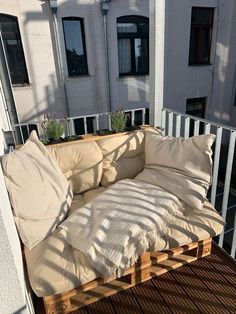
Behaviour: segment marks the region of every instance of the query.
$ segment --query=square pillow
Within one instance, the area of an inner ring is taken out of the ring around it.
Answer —
[[[212,152],[211,147],[215,139],[215,135],[208,134],[191,137],[186,139],[161,136],[147,131],[145,139],[145,166],[144,171],[139,174],[136,179],[157,185],[174,194],[192,208],[201,210],[206,197],[207,192],[212,180]]]
[[[39,140],[34,130],[25,144],[21,148],[2,157],[2,165],[5,179],[12,207],[15,220],[21,239],[25,246],[31,249],[50,234],[65,217],[72,200],[73,194],[70,186],[68,182],[54,159],[50,154],[47,149]]]

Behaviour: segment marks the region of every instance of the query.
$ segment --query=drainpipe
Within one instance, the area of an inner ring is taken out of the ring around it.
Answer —
[[[104,40],[105,58],[106,68],[106,86],[108,105],[108,111],[110,112],[112,111],[111,96],[110,74],[109,57],[108,41],[107,24],[107,15],[109,11],[110,7],[110,4],[111,0],[104,0],[100,2],[100,5],[101,13],[103,17],[104,38]]]
[[[18,124],[20,123],[16,107],[15,102],[12,85],[7,61],[3,42],[1,33],[1,29],[0,31],[0,79],[2,84],[2,88],[5,100],[6,106],[6,114],[9,118],[11,126],[13,139],[15,144],[20,143],[23,138],[21,127],[15,129],[15,133],[12,127],[14,124]]]
[[[61,84],[64,101],[65,107],[65,109],[67,117],[69,117],[70,113],[69,112],[68,101],[67,96],[65,83],[63,69],[62,57],[61,56],[59,33],[58,29],[57,12],[58,7],[57,2],[57,0],[49,0],[49,3],[52,15],[52,20],[54,36],[56,52],[57,62],[58,60],[59,74],[60,84]]]

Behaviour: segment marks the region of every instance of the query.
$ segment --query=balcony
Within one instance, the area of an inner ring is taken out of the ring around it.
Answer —
[[[174,264],[162,264],[163,269],[172,271],[160,275],[138,285],[130,288],[115,295],[109,292],[106,298],[73,312],[74,313],[168,313],[200,313],[214,313],[235,312],[236,304],[236,286],[235,282],[236,276],[236,264],[235,260],[236,244],[236,229],[235,218],[236,200],[234,176],[231,174],[235,171],[234,162],[236,130],[229,127],[163,108],[161,130],[163,135],[188,138],[190,136],[211,133],[216,134],[213,159],[214,159],[213,180],[208,198],[227,222],[224,232],[218,237],[214,239],[212,254],[195,261],[188,256],[188,261],[183,260],[179,255],[169,258]],[[88,116],[70,118],[67,122],[69,135],[75,135],[74,120],[79,119],[83,120],[85,133],[87,133],[87,119],[92,117],[94,121],[94,132],[100,129],[101,121],[105,116],[109,130],[111,126],[108,113]],[[37,125],[40,134],[40,122],[33,122],[23,125],[17,125],[13,126],[23,134],[22,128],[30,132],[29,125]],[[104,296],[102,292],[87,291],[84,297],[88,299],[96,297],[97,301]],[[36,313],[44,313],[42,302],[36,298]],[[142,119],[139,124],[145,124],[145,107],[137,110],[142,112]],[[135,125],[135,109],[130,114],[130,124]],[[25,133],[21,140],[25,141]],[[193,261],[185,266],[189,261]]]

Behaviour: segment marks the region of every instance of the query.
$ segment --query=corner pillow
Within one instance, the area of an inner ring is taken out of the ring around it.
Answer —
[[[49,147],[50,152],[57,162],[57,163],[65,176],[70,183],[72,187],[74,194],[79,194],[89,190],[97,188],[99,185],[102,177],[103,169],[103,158],[102,153],[96,142],[93,141],[89,142],[75,141],[77,142],[67,143],[66,145]]]
[[[144,171],[139,174],[135,179],[141,180],[161,187],[175,195],[192,208],[201,210],[206,197],[207,192],[212,180],[212,152],[211,147],[215,139],[215,135],[208,134],[191,137],[187,139],[179,138],[166,137],[147,132],[145,139],[145,166]]]
[[[144,147],[144,131],[135,131],[131,133],[127,134],[117,134],[117,136],[108,137],[98,140],[97,143],[102,152],[103,158],[103,173],[101,181],[102,186],[106,187],[120,180],[128,178],[132,179],[139,173],[143,170],[144,166],[144,162],[142,154]]]
[[[15,220],[21,239],[25,246],[31,249],[50,234],[65,217],[72,200],[72,192],[69,184],[57,164],[44,145],[39,140],[34,130],[25,144],[21,148],[2,157],[2,165],[6,183],[9,194]]]

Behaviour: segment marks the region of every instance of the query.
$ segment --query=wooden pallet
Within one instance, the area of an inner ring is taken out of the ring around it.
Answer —
[[[97,301],[101,299],[112,295],[141,283],[155,276],[158,276],[164,273],[205,256],[209,255],[211,251],[212,240],[211,238],[206,240],[193,243],[180,247],[160,252],[147,252],[142,256],[139,259],[136,264],[126,271],[123,277],[119,278],[110,278],[106,281],[103,279],[99,278],[70,291],[62,294],[51,296],[47,296],[43,298],[44,302],[45,310],[47,314],[65,314]]]

